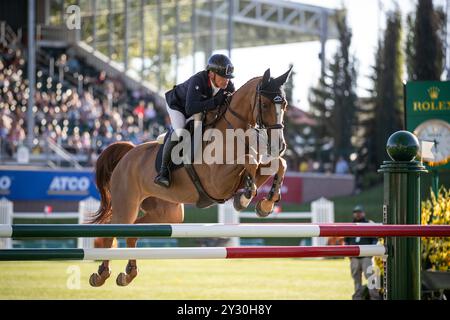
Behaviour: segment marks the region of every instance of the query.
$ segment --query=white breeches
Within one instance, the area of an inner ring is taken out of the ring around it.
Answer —
[[[172,128],[175,130],[182,129],[185,127],[186,119],[184,115],[179,111],[172,109],[167,105],[166,106],[171,122]]]

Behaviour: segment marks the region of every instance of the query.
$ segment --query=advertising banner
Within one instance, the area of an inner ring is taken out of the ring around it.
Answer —
[[[10,200],[67,200],[76,201],[83,200],[90,196],[99,199],[99,195],[94,182],[94,175],[92,171],[68,170],[18,170],[0,170],[0,197],[5,197]]]

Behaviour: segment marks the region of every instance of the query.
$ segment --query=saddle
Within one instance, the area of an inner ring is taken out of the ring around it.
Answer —
[[[195,140],[191,139],[191,148],[190,163],[188,164],[184,163],[174,164],[171,160],[169,164],[169,169],[172,173],[184,166],[199,195],[199,199],[195,205],[199,208],[206,208],[211,206],[217,203],[223,203],[228,199],[217,199],[213,198],[208,194],[204,188],[196,171],[193,165],[194,159],[194,141]],[[158,136],[157,141],[160,146],[158,150],[155,163],[155,167],[156,171],[159,171],[162,161],[162,156],[164,145],[170,137],[170,134],[165,133]],[[184,128],[189,131],[191,138],[194,133],[194,119],[189,119]],[[180,154],[181,157],[185,155]]]

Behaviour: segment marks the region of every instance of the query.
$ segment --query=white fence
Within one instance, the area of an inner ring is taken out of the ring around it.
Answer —
[[[78,223],[81,224],[88,222],[90,219],[90,214],[94,213],[99,209],[100,203],[96,198],[91,197],[79,202],[79,208],[78,212],[54,212],[50,213],[38,212],[14,212],[13,203],[4,197],[0,201],[0,224],[12,224],[14,218],[31,219],[37,219],[41,220],[50,219],[78,219]],[[77,248],[93,248],[95,239],[91,238],[79,238],[77,244]],[[8,249],[12,248],[12,242],[10,238],[0,239],[0,248],[4,248]]]
[[[82,201],[79,202],[78,223],[81,224],[87,223],[91,220],[92,214],[99,210],[100,202],[92,197],[90,197]],[[95,238],[78,238],[78,248],[94,248],[94,244]]]
[[[0,224],[12,224],[12,220],[13,204],[12,202],[3,197],[0,201]],[[12,248],[12,239],[10,238],[1,238],[0,241],[0,248],[5,248],[7,249]]]
[[[91,218],[90,214],[96,212],[99,208],[100,202],[94,198],[91,197],[79,202],[79,208],[78,212],[55,212],[51,213],[35,212],[27,212],[15,213],[13,207],[13,203],[5,198],[0,199],[0,224],[13,224],[13,218],[44,219],[74,219],[78,218],[78,223],[81,224],[88,222]],[[322,197],[311,203],[311,212],[291,212],[275,213],[269,216],[270,219],[307,219],[314,223],[334,223],[334,203]],[[253,212],[244,212],[238,213],[234,208],[231,199],[224,204],[219,205],[218,216],[218,222],[226,224],[239,224],[241,218],[260,219],[268,219],[266,218],[260,218]],[[77,244],[78,248],[94,248],[94,238],[79,238]],[[318,237],[312,237],[312,246],[326,245],[328,238]],[[12,244],[11,239],[5,238],[0,240],[0,248],[12,248]],[[234,237],[228,243],[229,246],[239,246],[240,242],[240,238]]]
[[[311,212],[292,212],[274,213],[265,218],[260,218],[253,212],[237,212],[234,208],[232,199],[218,206],[218,222],[226,224],[239,224],[241,218],[254,219],[260,220],[265,219],[296,219],[309,220],[313,223],[334,223],[335,219],[334,214],[334,203],[322,197],[317,200],[312,202],[311,203]],[[327,245],[327,237],[312,237],[312,246]],[[235,237],[229,239],[228,246],[239,246],[241,238]]]

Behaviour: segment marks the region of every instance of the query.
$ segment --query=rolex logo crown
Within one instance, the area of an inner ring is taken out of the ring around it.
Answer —
[[[440,91],[438,87],[430,87],[428,90],[429,95],[432,100],[434,100],[438,98],[439,94]]]

